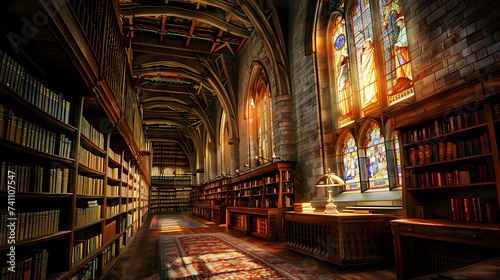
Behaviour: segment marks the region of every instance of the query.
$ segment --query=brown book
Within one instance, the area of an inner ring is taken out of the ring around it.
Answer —
[[[11,141],[14,141],[15,137],[16,128],[17,122],[17,118],[12,111],[10,111],[7,125],[7,133],[6,138]]]
[[[419,164],[424,164],[425,162],[425,153],[424,148],[426,147],[422,146],[419,146],[418,149],[419,149],[418,156],[418,160]]]
[[[5,109],[3,104],[0,104],[0,137],[5,137],[6,117],[6,109]]]
[[[23,119],[19,117],[17,120],[16,127],[15,137],[14,142],[18,144],[21,144],[21,142],[23,131],[23,124],[24,120]]]
[[[451,142],[447,142],[446,145],[446,160],[450,160],[453,159],[453,143]]]
[[[439,161],[444,161],[445,159],[445,149],[446,143],[439,143],[439,150],[438,148],[439,152]]]
[[[431,148],[429,144],[427,144],[424,146],[425,162],[426,163],[430,163],[431,161]]]

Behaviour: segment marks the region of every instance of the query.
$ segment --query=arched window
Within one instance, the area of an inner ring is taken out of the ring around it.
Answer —
[[[349,133],[345,139],[343,145],[342,158],[344,177],[346,184],[345,191],[353,191],[360,190],[360,185],[359,168],[358,157],[355,139],[354,139],[353,135]]]
[[[402,11],[401,0],[379,0],[380,25],[383,44],[385,72],[385,78],[387,90],[388,105],[396,103],[413,95],[414,94],[412,76],[405,25],[403,12]]]
[[[354,122],[353,105],[353,96],[351,84],[349,65],[349,58],[347,48],[346,31],[345,21],[341,16],[337,16],[335,20],[335,24],[332,30],[332,36],[333,48],[335,85],[337,97],[338,123],[340,127],[348,124]]]
[[[366,156],[368,175],[369,189],[385,188],[389,186],[387,167],[384,138],[380,131],[380,128],[377,124],[373,123],[368,130],[366,136],[366,140],[364,145]]]
[[[364,116],[372,109],[378,105],[379,100],[378,95],[377,77],[375,61],[375,47],[373,37],[373,33],[370,4],[368,0],[361,0],[363,1],[356,0],[356,3],[352,11],[352,20],[354,43],[358,77],[360,103],[362,116]]]
[[[268,83],[261,85],[256,96],[255,107],[256,105],[257,112],[256,117],[257,121],[258,155],[262,158],[259,158],[259,164],[265,162],[265,159],[270,159],[274,154],[275,147],[274,146],[273,133],[272,110],[272,101]]]
[[[398,186],[402,186],[402,176],[401,163],[400,150],[399,133],[395,131],[393,141],[394,145],[394,149],[396,158],[397,171],[398,181]]]

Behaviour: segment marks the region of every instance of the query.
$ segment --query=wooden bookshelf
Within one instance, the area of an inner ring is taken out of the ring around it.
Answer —
[[[293,209],[294,195],[294,174],[295,162],[278,161],[280,162],[270,163],[259,168],[232,178],[230,186],[231,192],[227,208],[227,221],[228,227],[243,231],[266,239],[272,241],[285,238],[283,224],[284,212]]]
[[[218,177],[198,185],[193,188],[192,192],[193,214],[214,222],[221,224],[226,224],[226,207],[229,202],[231,193],[229,189],[230,179],[229,175],[222,177]]]
[[[171,212],[192,211],[192,205],[190,199],[190,193],[193,187],[187,186],[174,186],[162,185],[160,186],[152,186],[150,198],[151,198],[151,213],[166,212]]]
[[[472,264],[499,255],[500,247],[498,225],[499,219],[500,167],[498,149],[500,138],[500,127],[497,121],[500,114],[500,98],[496,96],[484,96],[476,94],[474,98],[468,98],[467,91],[474,87],[465,85],[462,89],[449,93],[437,101],[429,100],[393,116],[402,139],[403,195],[404,219],[392,221],[398,278],[405,279],[431,273],[441,272]]]
[[[12,196],[13,192],[7,189],[8,171],[15,171],[16,175],[11,178],[16,184],[15,191],[15,206],[19,225],[23,228],[17,232],[18,239],[15,244],[17,254],[24,256],[26,252],[38,252],[30,257],[42,260],[41,254],[49,254],[43,261],[46,266],[47,279],[71,279],[83,269],[90,265],[103,274],[114,265],[146,218],[149,211],[149,188],[139,165],[131,166],[130,162],[135,159],[122,135],[114,127],[111,133],[103,133],[99,132],[99,121],[107,117],[95,97],[71,98],[71,109],[75,126],[65,123],[30,103],[7,86],[0,83],[0,94],[8,97],[4,100],[14,100],[13,106],[2,102],[2,120],[8,120],[9,114],[21,118],[18,138],[12,140],[2,137],[12,128],[4,123],[0,132],[0,152],[4,155],[0,161],[1,171],[1,185],[0,196],[6,198]],[[75,220],[79,208],[90,202],[96,203],[99,207],[95,213],[95,218],[76,225]],[[44,133],[52,133],[56,137],[20,142],[29,134],[28,125],[45,129]],[[102,135],[100,143],[95,142],[81,132],[83,119]],[[79,244],[85,244],[93,239],[92,250],[85,253],[79,252],[84,257],[75,262],[73,248]],[[62,143],[58,142],[62,135],[68,140],[66,155],[60,155]],[[1,223],[6,225],[8,214],[5,209],[1,214]],[[83,161],[81,149],[85,150],[91,161]],[[12,247],[2,243],[0,251],[5,253]],[[113,236],[103,244],[102,235]],[[107,177],[107,170],[116,169],[111,177]],[[115,188],[113,193],[108,193],[107,188]],[[31,231],[41,234],[31,235]],[[122,180],[122,174],[128,178]],[[114,159],[107,155],[113,154]],[[82,177],[89,180],[81,181]],[[44,142],[38,145],[39,140]]]

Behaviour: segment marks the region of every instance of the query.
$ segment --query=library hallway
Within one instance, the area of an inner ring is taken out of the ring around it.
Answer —
[[[113,269],[107,276],[106,280],[136,280],[141,279],[150,280],[154,280],[158,279],[159,262],[159,239],[161,235],[177,235],[192,234],[215,233],[224,233],[242,240],[309,268],[334,279],[357,279],[372,280],[379,279],[383,280],[396,279],[396,271],[393,265],[378,265],[350,267],[342,267],[326,262],[321,261],[305,255],[286,249],[284,241],[274,242],[269,242],[264,239],[243,233],[226,227],[193,215],[189,212],[183,212],[182,214],[189,219],[182,219],[185,221],[193,220],[189,223],[182,222],[178,224],[184,227],[175,227],[175,225],[162,222],[158,223],[159,219],[155,218],[159,213],[150,215],[136,235],[129,247]],[[204,227],[196,227],[196,222],[206,225]]]

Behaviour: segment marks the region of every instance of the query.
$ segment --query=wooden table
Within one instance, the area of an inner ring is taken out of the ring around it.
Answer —
[[[285,212],[285,219],[286,248],[299,252],[340,265],[347,265],[380,263],[386,261],[388,256],[392,254],[389,221],[394,217],[378,214],[358,214],[346,213],[334,214]]]
[[[445,279],[460,279],[483,280],[500,279],[500,256],[495,258],[491,259],[471,265],[465,267],[442,273],[435,273],[411,279],[413,280],[422,280]]]

